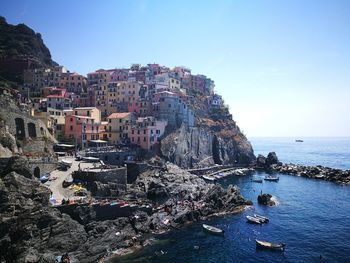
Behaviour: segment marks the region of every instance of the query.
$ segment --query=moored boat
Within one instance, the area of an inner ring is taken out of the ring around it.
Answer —
[[[99,158],[95,157],[82,157],[82,160],[88,162],[98,162],[101,160]]]
[[[278,250],[282,250],[282,251],[284,250],[286,245],[283,243],[273,243],[265,241],[257,240],[256,241],[256,247],[259,248],[263,249]]]
[[[300,139],[296,139],[298,140],[295,140],[295,142],[302,142],[304,141]]]
[[[208,225],[204,224],[202,226],[204,230],[205,230],[212,234],[216,234],[219,235],[224,233],[224,230]]]
[[[259,219],[264,223],[265,223],[269,222],[269,218],[256,214],[254,214],[254,217]]]
[[[216,178],[211,176],[203,175],[202,174],[202,178],[208,181],[214,182],[215,180],[216,182]]]
[[[257,224],[261,224],[263,223],[261,219],[251,216],[247,215],[249,216],[246,216],[248,224],[249,223]]]
[[[264,179],[264,180],[269,181],[275,181],[275,182],[279,181],[279,177],[275,176],[266,176]]]

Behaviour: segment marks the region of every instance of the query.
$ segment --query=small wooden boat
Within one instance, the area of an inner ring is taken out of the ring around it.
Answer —
[[[254,214],[254,217],[259,219],[264,223],[265,223],[269,222],[269,218],[256,214]]]
[[[298,140],[295,140],[295,142],[302,142],[304,141],[300,139],[296,139]]]
[[[248,223],[257,224],[261,224],[263,223],[261,219],[251,216],[246,216],[247,220]]]
[[[264,180],[269,181],[275,181],[275,182],[279,181],[279,177],[271,176],[266,176],[264,179]]]
[[[283,251],[284,250],[286,245],[283,243],[273,243],[265,241],[257,240],[256,241],[256,246],[257,248],[266,249],[275,250],[279,250]]]
[[[252,182],[258,183],[262,183],[264,181],[261,179],[251,179]]]
[[[212,234],[215,234],[219,235],[224,233],[224,230],[208,225],[204,224],[202,225],[203,229]]]
[[[216,178],[211,176],[203,175],[202,178],[208,181],[214,182],[215,180],[216,182]]]

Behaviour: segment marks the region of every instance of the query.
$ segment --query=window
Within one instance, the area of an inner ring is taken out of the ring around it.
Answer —
[[[73,118],[70,118],[70,121],[73,122]]]
[[[140,134],[140,130],[139,131],[138,129],[137,134]]]
[[[132,134],[134,134],[134,130],[132,130]]]
[[[90,111],[87,111],[87,116],[90,116]]]
[[[160,130],[156,130],[156,134],[160,134]]]
[[[137,141],[140,142],[140,138],[139,136]]]
[[[146,130],[144,130],[144,134],[146,134]]]
[[[168,104],[168,107],[171,108],[171,104]]]
[[[73,126],[70,126],[70,130],[73,131]]]

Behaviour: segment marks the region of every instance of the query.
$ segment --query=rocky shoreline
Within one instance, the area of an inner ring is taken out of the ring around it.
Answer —
[[[241,196],[237,187],[231,186],[225,189],[218,185],[207,183],[202,179],[183,170],[175,165],[168,163],[161,169],[156,168],[141,174],[133,184],[129,186],[127,195],[134,196],[141,200],[151,201],[154,205],[153,213],[149,214],[139,210],[127,217],[119,217],[112,220],[95,221],[92,209],[87,208],[82,213],[86,214],[88,219],[83,224],[76,221],[49,204],[50,192],[25,167],[26,165],[21,157],[13,157],[6,168],[0,174],[0,261],[11,262],[54,262],[56,257],[68,252],[72,262],[95,262],[111,255],[122,254],[146,245],[149,236],[155,233],[160,233],[175,229],[191,222],[201,220],[211,216],[220,215],[239,212],[252,203]]]
[[[263,170],[269,173],[277,172],[282,174],[286,174],[303,177],[333,182],[344,185],[350,185],[350,170],[344,170],[326,167],[320,165],[316,166],[308,166],[292,164],[283,164],[279,161],[277,156],[275,152],[270,152],[266,158],[262,155],[258,155],[256,164],[255,169],[259,170]]]

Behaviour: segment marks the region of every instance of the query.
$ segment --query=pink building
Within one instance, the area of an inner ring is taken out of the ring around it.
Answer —
[[[135,123],[131,123],[127,125],[128,137],[131,143],[139,145],[143,149],[148,150],[152,149],[154,145],[159,143],[161,137],[164,133],[166,125],[167,125],[167,121],[159,121],[154,118],[156,117],[139,117]]]
[[[65,111],[65,138],[75,139],[76,143],[82,148],[88,147],[88,142],[92,140],[97,140],[102,139],[105,132],[105,124],[101,123],[101,113],[97,108],[93,107],[84,107],[80,108],[76,108],[72,110]]]

